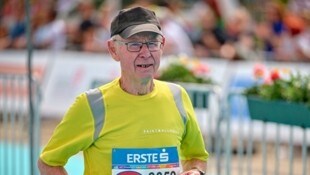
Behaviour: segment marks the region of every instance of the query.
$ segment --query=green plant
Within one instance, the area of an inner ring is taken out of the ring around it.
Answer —
[[[246,89],[244,93],[247,96],[257,96],[264,99],[269,100],[282,100],[286,101],[299,103],[303,103],[310,107],[310,75],[293,74],[289,74],[289,78],[281,78],[280,76],[276,76],[277,78],[271,78],[271,82],[267,83],[265,83],[257,84],[252,87]],[[272,77],[272,73],[271,76]]]
[[[211,83],[213,83],[211,79],[209,78],[208,78],[197,76],[190,70],[184,65],[180,63],[172,63],[165,69],[161,72],[159,77],[158,78],[158,79],[166,81],[179,82],[201,83],[213,84]]]
[[[160,69],[156,78],[160,80],[168,81],[173,82],[186,83],[207,84],[216,84],[210,77],[210,69],[208,65],[206,62],[202,60],[197,58],[189,57],[187,55],[181,54],[179,55],[173,55],[170,57],[166,59],[166,65]]]

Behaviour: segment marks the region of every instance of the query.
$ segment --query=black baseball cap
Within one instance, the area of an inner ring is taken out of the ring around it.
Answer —
[[[162,35],[160,24],[154,12],[145,8],[141,7],[136,7],[132,8],[126,9],[121,10],[118,14],[113,20],[111,24],[111,37],[118,34],[123,38],[127,38],[135,34],[142,32],[153,32]]]

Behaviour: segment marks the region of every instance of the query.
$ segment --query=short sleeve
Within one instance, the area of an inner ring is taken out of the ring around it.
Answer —
[[[187,160],[195,158],[198,159],[203,160],[207,160],[208,156],[209,156],[207,151],[206,151],[202,134],[198,124],[195,112],[190,99],[188,95],[184,89],[182,87],[182,98],[184,107],[186,111],[187,116],[187,120],[185,125],[185,133],[182,140],[181,145],[181,159],[183,160]]]
[[[94,122],[90,108],[87,99],[86,94],[82,94],[77,97],[75,101],[70,107],[64,116],[62,120],[55,130],[52,136],[39,157],[47,164],[53,166],[64,166],[69,158],[79,152],[87,148],[92,144],[93,140],[94,126]]]

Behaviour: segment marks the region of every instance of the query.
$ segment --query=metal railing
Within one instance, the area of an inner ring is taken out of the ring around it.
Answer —
[[[32,90],[34,109],[34,113],[33,120],[30,120],[29,107],[28,82],[28,78],[26,74],[0,74],[0,175],[35,175],[39,173],[36,167],[37,160],[40,150],[40,124],[39,113],[40,95],[39,86],[34,80],[33,83]],[[31,173],[32,168],[35,172]],[[33,121],[32,125],[29,121]],[[33,129],[29,127],[33,125]],[[33,136],[29,136],[32,132]]]
[[[308,149],[310,148],[309,139],[310,128],[291,126],[265,121],[253,120],[249,118],[249,114],[247,110],[247,102],[245,97],[239,92],[231,92],[223,104],[223,118],[220,118],[219,128],[221,135],[218,140],[221,151],[219,157],[221,162],[220,167],[216,173],[218,175],[265,175],[269,174],[276,175],[308,175],[310,170],[310,165],[308,162],[309,156]]]

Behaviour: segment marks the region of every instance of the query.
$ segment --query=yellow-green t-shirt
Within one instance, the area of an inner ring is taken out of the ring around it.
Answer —
[[[69,109],[61,122],[57,127],[48,143],[39,157],[46,163],[52,166],[64,166],[69,158],[80,151],[83,151],[85,168],[84,175],[111,175],[112,163],[112,149],[117,148],[147,148],[176,147],[181,160],[186,160],[194,158],[204,160],[208,159],[208,154],[205,148],[203,140],[190,99],[183,88],[179,87],[181,91],[181,95],[180,102],[176,100],[167,83],[161,81],[155,80],[155,85],[153,91],[147,95],[137,96],[126,93],[119,87],[119,78],[109,83],[98,88],[102,95],[103,113],[99,121],[94,119],[93,112],[86,93],[79,95]],[[186,120],[184,122],[176,103],[181,103],[184,107]],[[98,132],[98,134],[93,133]]]

